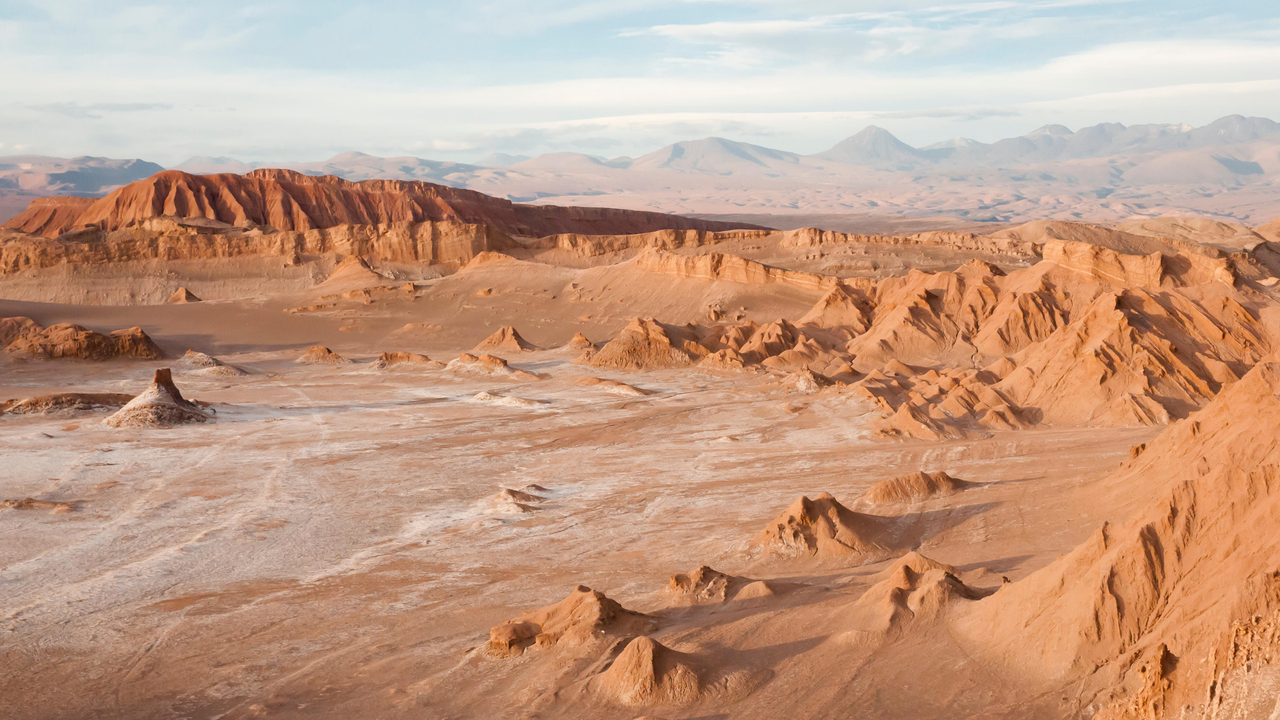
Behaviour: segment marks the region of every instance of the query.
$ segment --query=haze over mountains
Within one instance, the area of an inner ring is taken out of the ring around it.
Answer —
[[[820,153],[805,155],[716,137],[674,143],[644,156],[607,158],[576,153],[551,153],[532,158],[495,153],[474,165],[409,157],[382,158],[351,151],[320,162],[262,163],[223,157],[194,157],[174,167],[194,174],[243,173],[259,167],[281,167],[312,175],[332,174],[353,181],[376,179],[420,180],[472,189],[516,201],[617,207],[691,214],[759,214],[794,215],[844,213],[948,217],[973,221],[1015,221],[1041,218],[1111,220],[1172,214],[1210,216],[1257,224],[1280,214],[1276,185],[1280,170],[1280,124],[1267,119],[1229,116],[1200,128],[1170,124],[1132,125],[1106,123],[1073,131],[1061,125],[1047,125],[1023,136],[986,143],[961,137],[916,149],[873,125]],[[0,158],[0,191],[28,195],[78,194],[97,195],[156,171],[158,166],[140,161],[75,160]],[[41,168],[56,166],[69,168],[55,174]]]

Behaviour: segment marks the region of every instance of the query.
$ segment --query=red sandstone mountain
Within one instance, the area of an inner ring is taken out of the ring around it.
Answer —
[[[642,233],[665,229],[719,230],[745,226],[656,213],[615,209],[522,205],[473,191],[415,181],[373,180],[354,183],[332,176],[309,176],[286,170],[259,169],[243,175],[228,174],[201,176],[170,170],[123,187],[101,199],[55,198],[39,200],[3,226],[51,238],[90,225],[110,231],[130,227],[152,217],[202,218],[234,225],[265,225],[280,230],[304,231],[346,225],[377,225],[447,221],[487,225],[511,235],[538,237],[562,233],[605,234]]]

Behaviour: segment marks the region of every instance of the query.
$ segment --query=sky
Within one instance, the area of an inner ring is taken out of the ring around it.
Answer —
[[[1056,122],[1074,129],[1102,122],[1205,124],[1230,113],[1280,119],[1280,4],[1273,0],[1194,1],[1006,0],[661,0],[267,1],[0,0],[0,154],[137,157],[172,166],[191,156],[222,156],[261,162],[321,160],[344,151],[468,162],[496,152],[528,155],[568,151],[608,157],[638,156],[674,141],[719,136],[799,153],[816,153],[874,123],[917,147],[963,135],[988,142]]]

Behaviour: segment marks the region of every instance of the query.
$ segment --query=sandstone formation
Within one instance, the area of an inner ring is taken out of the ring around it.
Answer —
[[[514,380],[535,380],[539,379],[536,374],[510,367],[505,359],[487,354],[474,355],[470,353],[462,353],[458,358],[448,363],[447,369],[453,372],[466,375]]]
[[[514,327],[505,326],[492,334],[473,348],[472,353],[482,353],[486,351],[524,352],[536,350],[535,346],[525,340]]]
[[[41,500],[28,497],[19,499],[6,499],[0,502],[0,509],[25,510],[45,510],[53,514],[62,514],[74,511],[74,506],[70,503]]]
[[[875,629],[883,632],[901,628],[908,623],[936,620],[945,614],[956,602],[977,600],[989,594],[966,585],[958,576],[960,572],[956,568],[935,561],[913,551],[896,560],[886,569],[876,576],[877,582],[868,589],[851,609],[854,614],[866,617]]]
[[[729,575],[715,570],[705,565],[690,572],[672,575],[667,585],[663,590],[664,596],[674,605],[697,605],[722,603],[732,600],[745,600],[767,597],[775,593],[775,589],[767,582]]]
[[[821,493],[813,499],[801,497],[755,536],[753,544],[768,553],[785,557],[809,557],[819,559],[854,559],[864,562],[871,562],[886,558],[890,553],[890,548],[885,545],[886,529],[881,518],[849,510],[828,493]]]
[[[642,397],[654,394],[650,391],[617,381],[587,376],[578,379],[577,383],[582,386],[596,388],[612,394],[633,397]]]
[[[952,477],[944,472],[927,473],[919,472],[875,483],[864,495],[862,499],[871,504],[907,503],[919,501],[963,491],[973,484]]]
[[[771,267],[735,256],[716,253],[691,256],[671,254],[655,248],[648,248],[634,259],[635,267],[648,272],[659,273],[680,278],[755,284],[777,283],[812,289],[826,290],[837,285],[834,278]]]
[[[578,362],[629,371],[693,365],[716,371],[768,368],[841,379],[882,413],[875,429],[884,436],[927,440],[978,435],[1037,424],[1104,425],[1162,424],[1200,407],[1272,349],[1275,328],[1260,315],[1256,297],[1236,289],[1238,267],[1260,274],[1260,269],[1205,245],[1192,252],[1164,245],[1169,254],[1128,255],[1097,245],[1051,238],[1043,244],[1044,261],[1009,274],[985,262],[972,261],[951,272],[926,273],[916,270],[877,282],[836,283],[799,322],[690,324],[681,327],[638,318],[597,351],[586,351]],[[673,256],[679,268],[698,259]],[[662,258],[656,250],[640,256]]]
[[[1255,229],[1257,234],[1271,242],[1280,243],[1280,217],[1279,217]]]
[[[594,349],[595,345],[587,337],[581,333],[576,333],[565,346],[566,349],[572,350],[580,352],[585,350]]]
[[[331,365],[348,364],[352,361],[334,352],[327,347],[320,345],[315,345],[307,349],[295,362],[300,364],[317,365]]]
[[[240,377],[249,374],[241,369],[232,365],[228,365],[218,358],[189,349],[175,364],[197,374],[224,377]]]
[[[486,391],[481,391],[470,398],[474,402],[499,406],[533,409],[548,403],[545,401],[541,401],[524,398],[503,395]]]
[[[105,424],[115,428],[136,427],[164,427],[181,424],[206,422],[211,415],[198,404],[185,400],[173,382],[170,369],[158,369],[155,373],[151,386],[104,420]]]
[[[1280,621],[1276,568],[1280,562],[1280,542],[1273,528],[1280,506],[1280,458],[1272,430],[1280,418],[1280,362],[1269,358],[1224,390],[1204,410],[1169,427],[1110,479],[1118,498],[1143,504],[1161,498],[1124,524],[1103,526],[1075,551],[975,606],[958,622],[970,649],[1014,667],[1042,689],[1079,683],[1083,706],[1093,700],[1105,706],[1101,718],[1175,717],[1185,706],[1199,717],[1215,717],[1245,703],[1249,693],[1267,692],[1250,678],[1274,657]]]
[[[376,369],[387,369],[399,366],[413,366],[425,369],[445,369],[446,364],[432,359],[425,355],[407,352],[384,352],[373,362],[372,367]]]
[[[489,226],[448,221],[375,225],[342,225],[302,231],[232,225],[210,221],[205,224],[156,216],[111,232],[94,226],[59,236],[56,242],[34,235],[9,233],[0,247],[0,273],[11,273],[26,269],[49,268],[64,264],[91,265],[145,261],[225,261],[253,256],[275,258],[287,265],[301,265],[304,257],[331,256],[357,256],[375,258],[381,261],[445,266],[456,270],[482,252],[513,247],[511,237]]]
[[[694,655],[674,651],[649,637],[641,636],[631,640],[608,668],[591,682],[596,694],[607,701],[629,707],[640,707],[654,705],[686,706],[711,698],[724,702],[732,702],[746,696],[769,677],[769,671],[739,670],[735,672],[726,672],[709,664],[707,660]]]
[[[698,358],[707,354],[707,349],[698,343],[694,334],[690,329],[664,325],[651,318],[635,318],[615,337],[598,350],[588,350],[576,361],[596,367],[630,370],[658,369],[690,365]]]
[[[38,396],[21,399],[13,399],[0,403],[0,415],[7,414],[23,415],[28,414],[48,415],[53,414],[73,414],[106,410],[117,410],[133,399],[132,395],[112,393],[62,393],[52,395]]]
[[[201,302],[201,300],[185,287],[181,287],[171,295],[166,302],[170,304],[182,304],[196,302]]]
[[[352,183],[333,176],[308,176],[293,171],[261,169],[242,175],[229,174],[202,176],[168,170],[121,188],[89,205],[73,218],[68,208],[57,217],[44,207],[32,208],[4,226],[53,238],[86,225],[112,231],[137,225],[153,217],[200,218],[238,226],[266,226],[283,231],[306,231],[348,225],[374,226],[444,221],[486,225],[509,235],[540,237],[561,233],[580,233],[598,235],[645,232],[668,228],[706,230],[733,229],[726,224],[647,212],[597,208],[520,205],[472,191],[423,182],[376,180]]]
[[[78,359],[99,361],[117,358],[161,359],[165,354],[140,327],[112,331],[108,336],[74,324],[62,323],[44,327],[27,318],[0,318],[0,339],[6,352],[14,355],[46,359]]]
[[[580,585],[564,599],[552,605],[523,613],[517,618],[495,626],[490,630],[489,651],[500,656],[520,655],[528,648],[535,645],[544,649],[555,647],[578,649],[596,644],[605,639],[648,631],[653,627],[653,618],[628,610],[602,593]]]

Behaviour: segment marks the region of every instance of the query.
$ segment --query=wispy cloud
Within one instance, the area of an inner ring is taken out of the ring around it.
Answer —
[[[164,103],[112,103],[108,102],[83,105],[72,102],[59,102],[40,105],[27,106],[33,110],[55,114],[71,118],[100,120],[110,113],[127,113],[157,110],[167,110],[172,108],[172,104]]]

